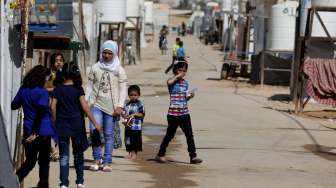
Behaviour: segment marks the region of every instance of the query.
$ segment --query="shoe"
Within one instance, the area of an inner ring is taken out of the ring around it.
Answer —
[[[59,188],[69,188],[67,186],[63,185]]]
[[[92,171],[98,171],[99,169],[99,165],[97,164],[94,164],[90,165],[89,169]]]
[[[202,159],[198,158],[195,157],[195,158],[190,159],[190,164],[198,164],[202,163]]]
[[[158,163],[165,163],[166,161],[166,159],[164,157],[156,156],[155,159]]]
[[[112,168],[108,165],[104,165],[102,170],[105,172],[111,172],[112,170]]]
[[[77,188],[84,188],[86,187],[82,184],[77,184]]]

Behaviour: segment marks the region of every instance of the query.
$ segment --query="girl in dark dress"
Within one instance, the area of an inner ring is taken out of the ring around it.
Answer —
[[[51,109],[52,107],[52,114],[55,122],[56,130],[59,136],[60,164],[60,184],[61,188],[65,188],[69,187],[69,182],[68,178],[69,174],[69,143],[71,138],[72,143],[75,167],[77,176],[76,183],[78,188],[84,188],[84,152],[88,147],[85,127],[84,116],[84,111],[97,130],[100,130],[100,126],[94,118],[84,97],[84,91],[82,87],[82,82],[79,69],[77,65],[67,63],[63,66],[62,73],[63,84],[58,85],[53,91]]]

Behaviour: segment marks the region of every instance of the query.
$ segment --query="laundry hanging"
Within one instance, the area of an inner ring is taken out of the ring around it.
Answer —
[[[306,90],[308,95],[312,97],[316,101],[321,104],[336,107],[336,60],[334,59],[307,58],[304,63],[303,72],[309,77]]]

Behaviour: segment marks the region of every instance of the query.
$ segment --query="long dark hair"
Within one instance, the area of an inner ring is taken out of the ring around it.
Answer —
[[[49,64],[51,69],[53,68],[56,61],[56,59],[58,56],[62,56],[61,57],[63,60],[64,63],[65,59],[62,53],[55,53],[51,55]]]
[[[80,71],[78,66],[72,62],[68,63],[65,63],[62,68],[61,75],[63,79],[63,81],[67,79],[71,79],[76,87],[81,87],[82,85],[82,80]]]
[[[45,84],[48,71],[47,70],[44,66],[40,65],[36,65],[38,66],[33,67],[26,75],[23,80],[22,88],[23,87],[31,88],[40,87],[44,87]]]

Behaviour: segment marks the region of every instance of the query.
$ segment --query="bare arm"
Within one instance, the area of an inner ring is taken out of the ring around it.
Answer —
[[[167,80],[167,84],[170,85],[174,84],[176,81],[184,77],[186,75],[184,74],[186,73],[182,72],[180,73],[176,75],[175,75]]]
[[[85,99],[84,95],[81,95],[83,96],[79,96],[81,97],[79,98],[81,106],[83,110],[87,115],[89,119],[94,125],[94,127],[98,130],[102,129],[101,128],[101,127],[96,121],[91,111],[90,112],[90,108],[88,104]]]
[[[56,98],[52,98],[51,104],[52,118],[55,123],[56,117],[56,109],[57,99]]]
[[[144,114],[142,113],[135,113],[131,115],[134,117],[139,118],[144,118]]]

